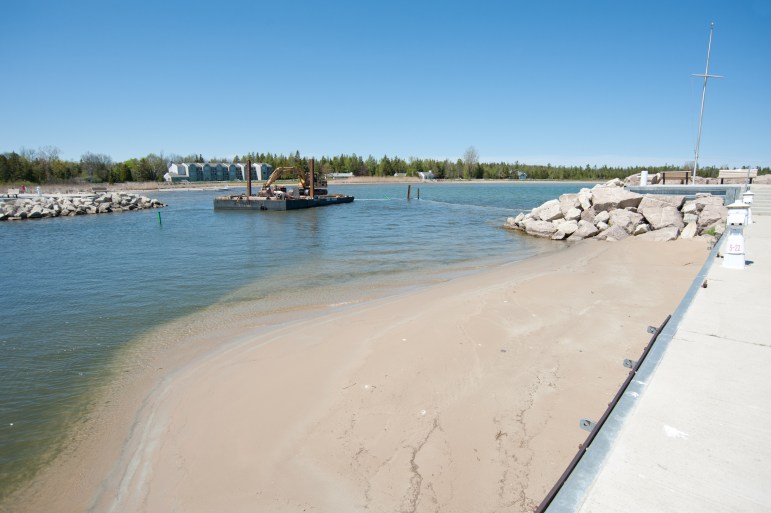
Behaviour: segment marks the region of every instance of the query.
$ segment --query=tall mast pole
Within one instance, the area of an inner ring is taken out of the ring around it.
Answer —
[[[692,175],[692,184],[695,185],[698,166],[699,151],[703,116],[707,82],[709,78],[724,78],[721,76],[713,75],[709,75],[709,64],[711,49],[711,44],[714,27],[714,22],[711,22],[710,27],[710,32],[706,65],[705,74],[694,74],[691,76],[696,76],[704,78],[701,102],[700,117],[695,153],[695,157]]]

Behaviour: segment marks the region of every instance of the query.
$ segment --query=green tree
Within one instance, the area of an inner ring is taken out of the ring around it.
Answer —
[[[154,180],[162,180],[164,175],[168,170],[170,163],[167,157],[162,152],[158,155],[151,154],[147,156],[155,175]]]
[[[141,158],[137,163],[134,175],[137,181],[150,181],[155,180],[154,172],[147,158]]]
[[[126,182],[133,181],[133,176],[130,167],[127,162],[116,164],[113,170],[113,180],[119,182]]]
[[[472,173],[476,174],[476,167],[479,162],[479,157],[476,149],[471,145],[464,153],[463,157],[464,171],[464,178],[471,178]]]
[[[50,181],[53,176],[53,169],[55,164],[59,159],[60,149],[54,146],[44,146],[39,148],[36,154],[36,159],[38,162],[43,176],[41,178],[46,182]]]
[[[371,155],[369,155],[364,165],[363,174],[368,175],[375,174],[377,169],[378,163],[376,159]]]
[[[0,154],[0,182],[8,182],[12,181],[12,177],[11,170],[8,157],[4,154]]]
[[[112,167],[112,160],[109,156],[102,154],[96,154],[88,152],[82,155],[80,162],[82,171],[87,174],[87,177],[90,182],[102,182],[107,181],[109,172]]]
[[[377,176],[388,176],[393,175],[393,167],[390,159],[385,155],[380,161],[378,167]]]

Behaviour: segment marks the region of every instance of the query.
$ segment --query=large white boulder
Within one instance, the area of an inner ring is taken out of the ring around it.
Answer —
[[[604,211],[597,213],[597,214],[594,219],[595,224],[600,222],[607,223],[608,223],[609,219],[610,219],[610,215],[608,211]]]
[[[692,222],[687,224],[680,235],[680,238],[685,239],[691,239],[696,236],[698,227],[696,222]]]
[[[533,216],[536,220],[551,221],[562,217],[559,200],[554,199],[546,202],[533,210]]]
[[[578,199],[581,209],[584,210],[591,208],[592,204],[592,191],[586,188],[582,188],[578,194]]]
[[[637,207],[643,199],[643,195],[627,191],[620,187],[596,187],[592,190],[593,208],[596,212],[613,210],[618,208]]]
[[[699,214],[697,223],[700,232],[707,227],[720,222],[725,223],[727,216],[727,208],[721,205],[711,204],[705,204]]]
[[[36,204],[27,212],[27,216],[30,218],[39,218],[43,217],[43,210],[44,210],[42,206]]]
[[[638,236],[639,239],[661,242],[664,242],[677,239],[680,232],[679,228],[675,226],[669,226],[661,229],[654,230],[644,234]]]
[[[524,226],[526,233],[537,237],[550,238],[557,230],[556,226],[552,223],[548,221],[538,220],[528,220]]]
[[[520,229],[520,224],[523,220],[525,216],[525,213],[520,213],[515,217],[508,217],[505,224],[506,228]],[[130,203],[126,208],[131,209]]]
[[[597,214],[593,207],[589,207],[591,208],[586,209],[581,212],[581,216],[580,219],[588,222],[593,223],[595,222],[596,214]]]
[[[564,215],[565,220],[570,221],[578,221],[581,217],[581,215],[582,211],[578,208],[573,208],[569,209]]]
[[[674,226],[680,230],[684,225],[682,217],[678,209],[666,202],[660,201],[649,196],[645,196],[637,208],[638,212],[643,215],[654,231],[670,226]]]
[[[692,222],[697,222],[699,217],[697,213],[687,213],[683,215],[683,221],[686,225]]]
[[[602,184],[597,184],[599,185],[594,186],[592,190],[594,190],[601,187],[614,187],[621,188],[624,186],[624,182],[620,179],[618,178],[614,178]]]
[[[557,231],[552,237],[552,239],[561,240],[572,234],[576,232],[578,228],[578,222],[574,220],[566,221],[559,224]]]
[[[619,226],[625,230],[628,234],[632,234],[636,226],[642,223],[643,217],[641,214],[624,209],[614,209],[609,214],[609,224],[612,226]]]
[[[576,231],[568,237],[568,241],[576,241],[595,236],[599,231],[596,226],[592,223],[581,219],[578,223],[578,227]]]
[[[690,200],[685,202],[681,210],[681,211],[684,215],[689,214],[698,214],[698,211],[695,200]]]
[[[562,194],[559,198],[560,207],[563,217],[567,218],[567,214],[571,209],[579,207],[580,203],[578,199],[578,194]]]
[[[599,240],[615,241],[619,241],[624,239],[630,237],[630,233],[626,231],[623,227],[617,225],[613,225],[599,233],[596,238]]]
[[[654,195],[657,200],[671,205],[679,210],[684,206],[685,200],[685,195]]]
[[[697,194],[694,202],[698,211],[701,212],[707,205],[720,206],[724,204],[723,198],[717,196],[707,195],[703,195]]]
[[[636,236],[644,234],[649,232],[651,227],[647,224],[643,223],[636,226],[633,232],[633,235]]]

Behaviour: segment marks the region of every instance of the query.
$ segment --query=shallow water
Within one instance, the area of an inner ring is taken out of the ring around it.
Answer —
[[[90,393],[117,379],[117,354],[129,348],[136,353],[150,352],[165,339],[182,338],[241,316],[256,319],[268,314],[329,307],[393,293],[503,261],[519,260],[554,250],[560,243],[531,238],[500,228],[506,218],[566,192],[577,192],[584,184],[413,184],[413,199],[420,189],[420,200],[406,201],[407,185],[349,185],[330,187],[330,191],[355,195],[353,204],[289,212],[213,212],[212,199],[223,191],[145,192],[169,205],[159,210],[0,223],[3,308],[0,318],[0,498],[35,472],[65,439],[66,432],[88,412]],[[181,317],[196,320],[171,337],[149,336]]]

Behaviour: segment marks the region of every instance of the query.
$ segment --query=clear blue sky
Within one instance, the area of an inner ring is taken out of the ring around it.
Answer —
[[[704,72],[710,21],[715,22],[710,73],[727,76],[708,84],[700,158],[702,165],[771,165],[771,0],[602,2],[555,1],[437,2],[401,1],[312,2],[78,1],[9,0],[2,8],[3,28],[0,32],[0,153],[48,145],[59,147],[63,158],[77,160],[87,151],[108,154],[116,161],[158,152],[226,157],[251,151],[294,152],[309,156],[345,154],[458,159],[473,144],[481,160],[582,165],[680,164],[693,159],[702,82],[689,74]]]

